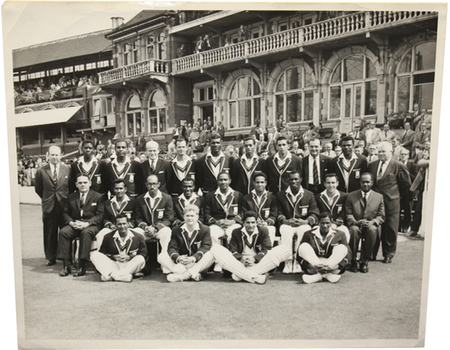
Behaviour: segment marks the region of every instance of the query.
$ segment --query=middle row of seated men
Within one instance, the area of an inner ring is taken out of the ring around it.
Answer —
[[[58,257],[64,264],[60,276],[66,276],[71,273],[69,264],[71,241],[76,237],[80,237],[80,265],[74,276],[84,276],[86,262],[91,260],[102,275],[102,280],[131,281],[133,274],[142,269],[145,264],[146,253],[145,240],[157,239],[161,245],[161,254],[157,257],[169,281],[179,281],[189,279],[200,280],[201,272],[209,268],[216,260],[215,272],[223,268],[232,272],[233,279],[264,284],[266,278],[264,274],[285,261],[284,273],[302,273],[301,262],[305,273],[303,279],[307,283],[318,281],[324,278],[335,283],[348,262],[352,271],[368,272],[368,261],[375,257],[379,238],[379,227],[385,219],[383,196],[371,190],[374,180],[372,173],[363,173],[360,177],[360,189],[347,195],[337,190],[339,182],[336,174],[325,174],[325,190],[315,195],[301,186],[302,179],[299,171],[294,170],[289,173],[287,189],[274,195],[266,190],[268,183],[265,173],[255,173],[251,180],[253,190],[244,196],[230,187],[231,180],[229,172],[223,171],[217,175],[217,189],[199,197],[194,191],[195,183],[189,176],[182,180],[183,193],[175,198],[161,191],[158,176],[150,175],[145,183],[148,191],[135,199],[128,197],[126,182],[119,178],[114,183],[114,197],[104,202],[101,195],[90,189],[91,183],[88,176],[79,173],[75,185],[78,191],[71,194],[64,212],[65,227],[60,230]],[[361,237],[363,241],[359,268],[356,258],[357,248]],[[278,230],[281,236],[281,244],[272,248]],[[220,239],[225,238],[229,244],[230,251],[220,245]],[[98,243],[93,245],[98,250],[91,253],[92,241]]]

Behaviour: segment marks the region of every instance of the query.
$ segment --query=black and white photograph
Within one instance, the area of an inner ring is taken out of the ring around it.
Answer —
[[[448,207],[446,117],[448,106],[444,75],[444,57],[447,4],[419,2],[378,3],[232,2],[123,2],[5,1],[2,6],[4,90],[3,156],[9,158],[4,170],[4,248],[8,250],[5,279],[10,316],[5,317],[12,340],[10,347],[23,349],[306,348],[403,348],[436,346],[436,332],[443,338],[447,300],[442,292],[448,278],[446,253]]]

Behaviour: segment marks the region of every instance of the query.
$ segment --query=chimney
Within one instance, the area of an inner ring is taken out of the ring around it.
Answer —
[[[112,25],[112,29],[114,29],[118,26],[117,24],[118,20],[117,22],[117,17],[111,17]]]
[[[124,18],[120,17],[116,17],[117,22],[117,26],[121,26],[124,22]]]

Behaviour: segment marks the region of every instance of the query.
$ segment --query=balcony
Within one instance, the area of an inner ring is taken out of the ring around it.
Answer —
[[[369,11],[353,13],[348,15],[327,20],[301,27],[226,46],[172,60],[172,74],[177,75],[191,72],[206,68],[235,62],[239,60],[255,58],[266,55],[320,44],[329,46],[333,41],[359,35],[363,37],[369,32],[387,30],[405,25],[437,18],[437,12],[397,11]]]
[[[106,71],[99,74],[99,81],[100,85],[105,85],[119,83],[129,80],[142,77],[145,75],[153,74],[163,76],[167,76],[169,72],[169,61],[150,59],[152,60],[148,60],[139,62],[125,66]]]

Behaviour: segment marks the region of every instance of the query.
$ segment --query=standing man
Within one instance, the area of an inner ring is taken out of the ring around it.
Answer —
[[[338,177],[339,186],[338,189],[343,192],[348,193],[360,188],[360,180],[361,174],[367,171],[367,160],[365,156],[361,155],[356,155],[353,150],[354,144],[354,138],[347,136],[342,139],[341,144],[342,150],[342,154],[331,160],[329,165],[330,173],[335,173]]]
[[[410,154],[411,153],[415,135],[415,133],[411,128],[411,123],[408,121],[404,123],[404,127],[405,131],[401,134],[400,139],[400,145],[405,148],[409,150]]]
[[[368,153],[367,160],[368,164],[374,161],[378,160],[377,151],[377,145],[373,144],[369,146],[368,149],[369,155]]]
[[[399,231],[407,234],[412,221],[411,214],[413,194],[410,189],[400,193],[400,211],[403,212],[403,217],[400,218]],[[401,157],[400,162],[404,164],[408,171],[412,184],[416,174],[416,169],[415,165],[413,161],[409,159],[410,153],[408,149],[402,147],[400,155]]]
[[[45,266],[53,266],[56,262],[56,258],[58,242],[58,228],[62,228],[64,224],[63,215],[63,211],[66,205],[69,191],[70,168],[61,162],[61,149],[57,146],[50,146],[48,150],[48,164],[38,169],[35,178],[35,192],[38,194],[42,201],[43,236],[45,257],[47,261]]]
[[[255,172],[262,172],[265,168],[265,160],[259,158],[256,152],[256,146],[255,141],[253,137],[247,137],[244,141],[244,154],[238,159],[234,160],[232,170],[231,176],[232,180],[232,188],[245,195],[251,192],[252,186],[252,177]]]
[[[195,183],[193,179],[189,177],[187,177],[182,180],[183,193],[177,197],[173,199],[175,219],[173,223],[173,227],[176,227],[182,225],[184,221],[184,212],[185,208],[189,205],[196,205],[199,209],[199,213],[200,221],[203,222],[203,214],[204,196],[198,196],[195,192]]]
[[[287,246],[293,253],[290,258],[286,263],[282,273],[301,273],[301,267],[296,259],[297,251],[304,233],[312,228],[317,222],[318,208],[313,193],[302,188],[301,183],[301,176],[299,171],[292,171],[289,175],[289,187],[284,191],[277,193],[278,215],[278,220],[280,227],[281,243]],[[294,237],[298,238],[293,246]]]
[[[169,174],[170,162],[159,158],[159,153],[160,151],[158,143],[154,141],[150,141],[146,143],[146,151],[148,160],[140,164],[142,177],[143,179],[147,179],[151,175],[156,175],[158,179],[160,186],[160,191],[165,193],[169,193],[167,188],[168,178]],[[147,190],[147,188],[141,186],[140,194],[144,194]],[[186,161],[187,160],[183,155],[183,159]]]
[[[268,158],[266,162],[266,170],[265,172],[269,181],[269,191],[275,194],[288,188],[289,184],[289,174],[294,171],[302,172],[302,160],[298,156],[291,154],[286,137],[280,136],[276,141],[278,151],[275,155]]]
[[[167,170],[168,173],[167,178],[167,187],[168,193],[172,195],[173,199],[177,197],[183,193],[182,181],[188,177],[195,180],[195,161],[190,157],[186,154],[187,150],[187,143],[185,138],[180,137],[175,141],[176,149],[176,156],[170,163],[170,165]]]
[[[368,262],[372,259],[372,255],[379,235],[379,229],[385,219],[385,210],[383,196],[378,193],[371,190],[374,182],[374,176],[370,173],[364,173],[361,177],[361,190],[357,190],[349,194],[345,204],[346,208],[347,222],[350,232],[350,246],[352,253],[352,258],[349,270],[353,272],[359,272],[366,273],[369,271],[368,266]],[[359,266],[356,258],[360,241],[362,238],[362,243],[360,261]]]
[[[384,203],[386,211],[386,219],[382,226],[381,240],[384,259],[384,263],[391,263],[396,251],[397,239],[400,215],[400,193],[409,190],[411,183],[409,174],[404,164],[396,160],[392,159],[392,144],[388,142],[382,142],[378,148],[378,154],[379,160],[369,165],[369,170],[373,175],[375,179],[374,190],[382,194],[384,199]],[[376,258],[376,253],[373,257]]]
[[[309,156],[302,158],[302,167],[303,171],[302,176],[303,181],[302,186],[306,189],[316,194],[321,193],[324,189],[324,184],[325,175],[328,171],[328,167],[330,159],[320,154],[321,147],[319,139],[312,139],[309,143]]]
[[[366,146],[368,147],[373,144],[379,142],[380,133],[381,133],[380,129],[376,128],[374,122],[368,120],[367,125],[367,126],[364,130],[363,138],[366,142]]]
[[[86,271],[86,264],[89,260],[92,242],[99,231],[102,223],[104,212],[103,199],[101,195],[94,191],[90,190],[91,182],[87,176],[79,173],[76,183],[78,191],[70,194],[64,210],[63,217],[65,225],[60,232],[59,238],[57,259],[63,260],[63,268],[59,275],[63,277],[69,275],[71,271],[68,263],[71,257],[71,244],[74,239],[79,237],[80,241],[80,255],[78,271],[73,275],[76,277],[85,275]]]

